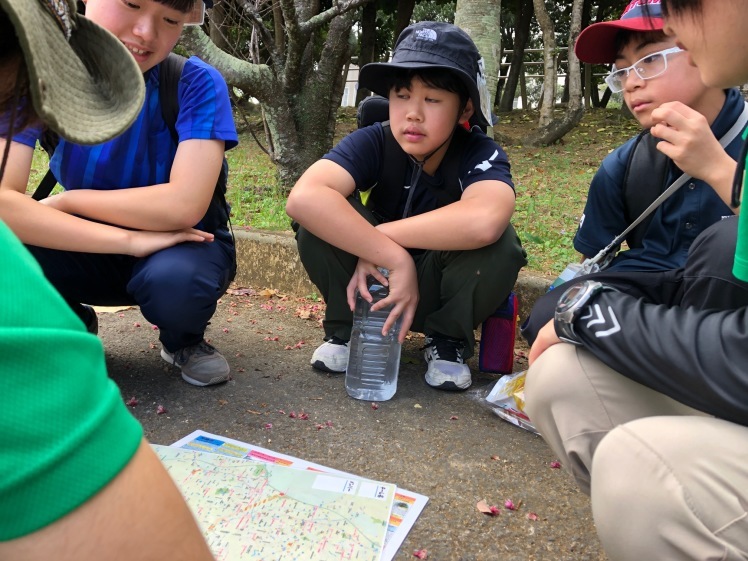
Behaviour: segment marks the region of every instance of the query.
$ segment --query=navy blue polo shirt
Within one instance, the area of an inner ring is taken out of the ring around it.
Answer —
[[[333,161],[345,169],[353,177],[357,190],[366,191],[373,187],[377,190],[381,172],[385,141],[384,130],[379,122],[354,131],[341,140],[324,158]],[[503,149],[478,128],[473,128],[467,140],[458,169],[458,176],[463,193],[471,184],[485,180],[493,180],[505,182],[514,190],[508,158]],[[442,170],[438,169],[433,176],[423,173],[418,180],[412,199],[410,216],[421,214],[435,209],[438,205],[435,193],[443,186]],[[399,207],[397,216],[402,216],[410,185],[402,185],[400,192],[386,193],[386,197],[399,197]],[[409,159],[405,178],[412,178],[414,165]]]
[[[708,184],[696,178],[692,178],[656,210],[643,239],[642,247],[621,251],[607,270],[628,271],[643,270],[647,271],[675,269],[684,265],[691,242],[706,228],[733,213]],[[632,139],[606,157],[592,180],[584,213],[574,240],[574,248],[585,256],[594,256],[629,226],[624,209],[623,181],[629,156],[636,140]],[[726,102],[710,128],[718,140],[730,129],[743,111],[744,101],[738,89],[726,90]],[[742,141],[739,134],[725,149],[730,156],[737,159]],[[671,162],[667,180],[668,186],[681,175],[681,171]]]

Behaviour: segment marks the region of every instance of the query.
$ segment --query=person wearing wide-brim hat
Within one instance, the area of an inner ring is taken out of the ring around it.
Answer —
[[[474,329],[507,299],[526,257],[510,222],[515,198],[508,160],[503,150],[478,127],[490,124],[490,102],[482,57],[469,35],[451,23],[421,22],[407,27],[398,38],[390,62],[367,64],[360,71],[360,85],[389,99],[389,123],[377,123],[354,131],[304,173],[289,195],[287,211],[301,226],[296,236],[302,262],[326,301],[325,340],[312,355],[311,364],[319,370],[342,373],[348,365],[354,288],[367,296],[366,279],[369,274],[384,282],[379,266],[389,271],[389,296],[384,303],[393,307],[383,328],[388,329],[401,319],[400,340],[404,339],[409,328],[426,334],[425,358],[428,364],[424,380],[429,386],[444,390],[465,390],[473,381],[466,360],[474,353]],[[364,208],[354,194],[371,190]],[[463,127],[473,119],[476,125],[468,132]]]
[[[228,382],[231,369],[225,357],[204,338],[219,299],[236,273],[236,255],[225,194],[228,176],[225,152],[239,144],[227,85],[219,71],[195,56],[181,62],[170,56],[186,23],[201,0],[142,0],[133,3],[116,0],[85,0],[86,18],[113,33],[129,52],[140,74],[119,76],[111,68],[93,63],[60,68],[80,77],[87,71],[93,76],[93,91],[82,81],[80,97],[100,95],[88,112],[94,116],[106,113],[114,100],[110,92],[144,87],[146,102],[134,118],[129,112],[119,118],[133,123],[111,140],[105,126],[100,137],[94,136],[95,125],[66,122],[52,124],[62,133],[51,157],[48,177],[64,188],[38,204],[15,196],[25,193],[34,142],[47,139],[45,133],[34,126],[24,136],[14,136],[9,168],[18,172],[0,188],[0,216],[27,246],[49,279],[92,333],[97,331],[98,321],[92,305],[135,305],[147,321],[157,326],[162,356],[187,383],[203,387]],[[86,19],[57,13],[62,7],[72,14],[73,1],[49,0],[43,4],[83,60],[96,50],[96,37]],[[14,17],[32,26],[35,13],[13,1]],[[47,85],[42,81],[34,102],[47,111]],[[78,97],[77,89],[59,85],[67,99]],[[80,31],[90,37],[81,45]],[[170,235],[175,243],[159,242]],[[26,44],[35,52],[35,39]]]
[[[3,386],[3,410],[0,421],[0,559],[86,561],[143,559],[158,560],[170,557],[204,561],[213,559],[189,510],[169,476],[142,436],[142,428],[126,409],[116,385],[107,375],[103,350],[97,338],[87,332],[68,306],[43,276],[38,265],[7,227],[0,221],[0,376]],[[74,13],[73,5],[61,0],[0,0],[0,117],[0,137],[8,135],[7,127],[40,121],[75,140],[92,142],[119,134],[139,112],[143,99],[142,75],[128,52],[112,35]],[[14,174],[3,162],[0,177]],[[106,108],[122,112],[117,116],[108,115]]]

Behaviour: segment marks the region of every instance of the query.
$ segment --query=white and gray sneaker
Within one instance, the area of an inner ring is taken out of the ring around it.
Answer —
[[[161,356],[167,362],[180,368],[182,377],[186,382],[198,386],[205,386],[223,383],[229,380],[230,368],[225,358],[214,347],[203,340],[197,344],[183,348],[173,353],[168,352],[162,345]]]
[[[426,343],[423,348],[425,359],[428,365],[425,380],[428,385],[438,389],[450,391],[460,391],[469,388],[472,382],[470,370],[462,358],[462,352],[464,348],[464,341],[434,335],[426,338]]]
[[[343,340],[334,335],[330,337],[314,351],[310,363],[316,369],[332,373],[345,373],[347,368],[349,353],[348,341]]]

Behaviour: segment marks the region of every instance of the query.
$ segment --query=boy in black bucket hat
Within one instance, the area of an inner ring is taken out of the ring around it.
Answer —
[[[355,288],[367,295],[366,278],[369,274],[387,283],[376,267],[388,269],[390,294],[375,309],[393,306],[383,329],[387,330],[401,317],[400,340],[404,340],[409,328],[426,334],[427,384],[443,390],[463,390],[471,386],[471,373],[464,361],[474,353],[474,329],[506,299],[527,259],[510,221],[515,199],[509,164],[505,152],[477,127],[465,131],[465,123],[488,126],[491,106],[479,52],[466,32],[449,23],[420,22],[405,29],[397,40],[391,62],[368,64],[361,69],[360,85],[388,98],[390,120],[354,131],[304,173],[288,197],[287,213],[300,224],[297,241],[302,263],[327,303],[324,325],[325,341],[314,353],[311,362],[317,369],[341,373],[346,370]],[[365,206],[358,195],[369,190]]]

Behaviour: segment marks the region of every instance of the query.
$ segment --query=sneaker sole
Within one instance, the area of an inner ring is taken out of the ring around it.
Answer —
[[[444,391],[450,391],[454,392],[463,391],[467,390],[472,384],[472,380],[463,385],[457,385],[454,381],[443,382],[440,384],[432,384],[427,381],[426,382],[430,387]]]
[[[325,363],[321,361],[316,361],[311,363],[312,367],[318,370],[326,372],[333,374],[345,374],[346,370],[334,370],[327,367]]]
[[[206,382],[200,381],[190,377],[181,371],[181,369],[165,351],[162,347],[161,352],[161,358],[169,364],[180,369],[181,374],[183,380],[192,385],[203,387],[227,382],[230,378],[230,374],[217,376]]]

